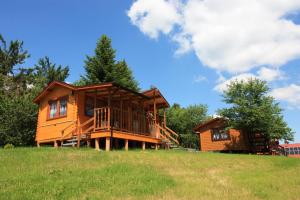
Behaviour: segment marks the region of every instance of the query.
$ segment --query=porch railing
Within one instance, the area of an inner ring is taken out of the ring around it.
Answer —
[[[134,133],[139,134],[149,135],[150,133],[150,128],[151,124],[147,118],[145,112],[140,111],[124,110],[126,109],[122,110],[120,108],[112,107],[103,107],[99,108],[95,108],[94,111],[94,129],[97,130],[109,130],[112,128],[115,130],[117,130]]]

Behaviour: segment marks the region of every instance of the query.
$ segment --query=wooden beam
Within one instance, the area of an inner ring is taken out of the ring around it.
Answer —
[[[164,127],[168,126],[166,124],[166,111],[165,107],[163,111],[164,113]]]
[[[110,137],[106,137],[106,146],[105,150],[108,151],[110,151]]]
[[[100,138],[95,138],[95,150],[100,150],[99,139]]]
[[[144,142],[142,142],[142,150],[145,150],[146,148],[146,143]]]
[[[125,139],[125,150],[128,151],[128,139]]]
[[[154,121],[155,125],[157,122],[157,115],[156,117],[157,113],[157,112],[156,108],[157,110],[156,105],[155,91],[157,90],[154,90],[153,93],[154,100],[153,105],[153,109],[154,113],[153,111],[154,117]]]

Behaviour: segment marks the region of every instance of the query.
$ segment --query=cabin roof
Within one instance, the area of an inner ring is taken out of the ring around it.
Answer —
[[[84,86],[76,86],[62,82],[58,81],[54,81],[50,83],[43,89],[43,91],[32,101],[36,103],[37,103],[55,87],[57,86],[67,88],[73,91],[85,91],[89,93],[93,94],[101,92],[99,95],[103,95],[103,96],[111,94],[112,96],[117,97],[117,96],[122,97],[127,96],[128,98],[133,97],[142,100],[146,100],[147,104],[152,104],[153,94],[155,94],[157,105],[159,107],[169,107],[169,105],[165,98],[163,96],[157,88],[145,91],[141,93],[137,92],[125,87],[123,87],[115,83],[111,82],[97,84]]]
[[[169,103],[168,102],[159,90],[160,89],[154,88],[147,90],[142,92],[142,94],[146,95],[147,97],[151,98],[152,101],[155,97],[156,98],[156,102],[158,107],[161,107],[166,108],[170,107]],[[148,102],[152,104],[153,104],[153,100],[152,102]]]
[[[225,119],[221,117],[215,117],[217,118],[213,118],[206,121],[197,125],[197,126],[192,129],[196,132],[203,128],[212,124],[218,121],[224,121]]]

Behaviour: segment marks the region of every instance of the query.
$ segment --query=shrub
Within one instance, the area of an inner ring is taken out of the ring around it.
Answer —
[[[14,145],[9,143],[5,145],[4,148],[5,149],[10,149],[14,148]]]

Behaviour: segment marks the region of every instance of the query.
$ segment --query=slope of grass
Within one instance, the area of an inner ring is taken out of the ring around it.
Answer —
[[[98,152],[92,149],[80,149],[26,148],[18,148],[14,149],[0,150],[0,199],[198,199],[245,199],[300,199],[300,159],[281,157],[209,153],[191,153],[183,151],[128,151]]]

